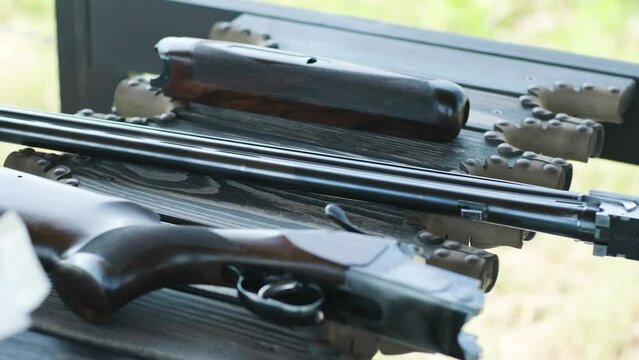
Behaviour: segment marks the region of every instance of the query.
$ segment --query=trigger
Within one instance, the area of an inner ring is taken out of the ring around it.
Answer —
[[[266,319],[280,324],[291,325],[315,325],[323,319],[321,308],[324,302],[324,292],[320,287],[312,284],[304,284],[298,281],[291,280],[277,281],[263,285],[264,279],[239,274],[236,287],[238,293],[238,297],[247,308],[256,314]]]
[[[283,281],[272,283],[267,284],[260,288],[257,294],[258,297],[267,298],[274,298],[281,294],[294,293],[301,290],[304,285],[298,281],[294,280],[290,280],[288,281]]]

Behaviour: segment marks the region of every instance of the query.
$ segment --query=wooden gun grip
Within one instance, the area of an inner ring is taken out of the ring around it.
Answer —
[[[91,192],[66,185],[37,176],[0,166],[0,200],[0,214],[9,210],[16,211],[26,223],[31,238],[39,258],[47,270],[67,254],[71,253],[99,235],[112,229],[134,225],[159,224],[159,216],[149,209],[128,201]],[[43,168],[50,165],[51,161],[37,157],[27,158],[34,151],[29,149],[14,153],[8,157],[6,167],[28,160],[32,161],[34,166]]]
[[[285,272],[310,275],[328,283],[340,282],[343,267],[320,258],[297,247],[289,241],[284,232],[266,230],[261,232],[236,230],[217,231],[205,227],[161,225],[148,226],[132,226],[112,230],[97,237],[73,254],[57,263],[53,269],[53,278],[56,289],[66,304],[85,320],[93,322],[105,322],[111,314],[131,300],[150,291],[163,287],[191,284],[229,285],[223,276],[224,267],[230,264],[240,267],[256,267],[264,270],[275,266],[278,273]]]
[[[402,341],[418,350],[436,351],[459,357],[466,351],[459,341],[461,328],[468,318],[479,312],[484,295],[477,280],[423,264],[419,264],[392,240],[358,234],[321,230],[217,230],[201,227],[155,225],[151,226],[133,226],[112,230],[92,240],[76,252],[56,263],[52,273],[55,286],[65,303],[80,316],[89,322],[104,322],[118,309],[137,296],[161,287],[198,283],[235,287],[244,306],[261,317],[282,324],[304,325],[316,323],[325,317]],[[232,271],[236,277],[227,276]]]
[[[164,94],[178,100],[191,101],[209,105],[276,116],[301,121],[374,132],[401,137],[441,141],[450,141],[456,137],[467,120],[469,108],[467,96],[461,87],[451,82],[440,80],[427,80],[349,63],[243,44],[188,38],[165,38],[156,45],[160,57],[165,61],[165,73],[151,82],[153,86],[162,87]]]

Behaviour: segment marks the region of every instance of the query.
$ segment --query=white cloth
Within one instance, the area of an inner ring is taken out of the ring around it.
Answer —
[[[12,211],[7,211],[0,218],[0,339],[6,338],[22,331],[27,330],[30,324],[30,313],[40,305],[50,292],[51,285],[38,259],[31,243],[27,228],[17,213]]]

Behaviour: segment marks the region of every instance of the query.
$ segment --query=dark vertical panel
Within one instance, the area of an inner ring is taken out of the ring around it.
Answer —
[[[302,23],[318,25],[327,28],[343,29],[392,39],[413,41],[426,45],[432,45],[474,53],[495,55],[506,58],[519,59],[542,64],[559,65],[574,69],[583,70],[618,76],[636,77],[639,72],[639,64],[581,55],[554,50],[495,41],[471,36],[409,27],[360,18],[323,13],[297,8],[278,6],[255,1],[239,0],[167,0],[192,6],[212,7],[278,19],[294,21]]]
[[[88,72],[88,56],[87,45],[89,41],[88,34],[88,20],[87,16],[88,5],[87,0],[56,0],[57,35],[61,106],[62,112],[69,112],[79,108],[86,101],[85,94]]]
[[[178,36],[207,37],[211,26],[217,21],[229,21],[238,16],[238,12],[205,7],[187,6],[174,2],[151,0],[136,0],[132,1],[118,0],[91,0],[90,14],[91,18],[91,45],[92,55],[90,60],[91,66],[119,64],[126,62],[128,70],[145,71],[150,71],[149,67],[155,64],[157,73],[161,70],[159,61],[154,51],[154,45],[162,38],[168,36]]]

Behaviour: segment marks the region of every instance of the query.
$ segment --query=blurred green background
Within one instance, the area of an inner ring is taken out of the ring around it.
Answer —
[[[469,325],[468,330],[478,335],[487,359],[639,359],[639,294],[636,283],[639,279],[639,264],[623,260],[593,257],[589,246],[550,236],[540,236],[521,250],[500,249],[501,268],[498,286],[487,296],[485,311]],[[590,55],[639,62],[639,0],[538,0],[534,1],[460,0],[438,1],[408,0],[383,1],[365,0],[270,0],[274,3],[382,20],[401,24],[564,50]],[[59,109],[54,10],[53,0],[0,0],[0,103],[55,111]],[[602,160],[591,160],[587,166],[577,163],[573,190],[585,191],[592,188],[635,194],[639,194],[639,168]],[[7,146],[0,145],[0,154],[7,150]],[[422,358],[411,354],[410,358]]]

